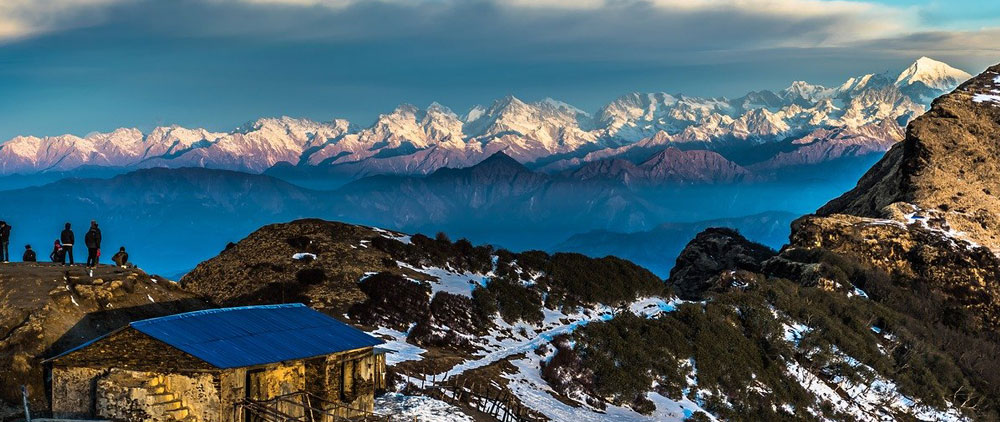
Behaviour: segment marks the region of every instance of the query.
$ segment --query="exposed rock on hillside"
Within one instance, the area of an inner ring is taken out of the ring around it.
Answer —
[[[396,268],[395,260],[387,253],[370,247],[372,240],[382,237],[383,233],[367,227],[317,220],[300,220],[293,223],[268,225],[254,232],[245,239],[221,252],[218,256],[200,264],[179,281],[184,288],[207,297],[224,306],[284,302],[303,302],[317,309],[332,307],[343,310],[366,297],[359,287],[358,282],[366,272],[377,272]],[[315,259],[296,259],[297,254],[313,254]]]
[[[960,237],[996,250],[1000,248],[1000,165],[995,158],[1000,155],[1000,103],[987,100],[1000,91],[1000,64],[965,83],[953,92],[935,100],[930,111],[913,121],[908,128],[905,140],[895,146],[859,182],[856,188],[827,204],[817,212],[822,215],[845,214],[877,218],[888,218],[903,222],[908,217],[929,217],[927,213],[935,213]]]
[[[726,228],[710,228],[698,234],[686,247],[677,258],[677,264],[671,271],[669,280],[679,297],[690,300],[702,300],[707,290],[722,291],[732,286],[737,271],[760,272],[764,261],[775,255],[774,251],[762,245],[751,242],[734,230]]]
[[[0,266],[0,368],[4,368],[4,376],[0,378],[0,401],[18,403],[21,399],[20,385],[27,384],[33,405],[45,407],[46,394],[41,360],[114,330],[136,320],[207,308],[208,303],[180,290],[173,282],[150,276],[138,269],[124,269],[108,266],[100,266],[90,275],[81,267],[67,268],[56,264],[38,263],[11,263]]]
[[[894,284],[913,290],[915,294],[932,295],[938,309],[928,310],[936,321],[948,324],[961,324],[964,329],[994,331],[1000,328],[1000,266],[1000,259],[989,250],[949,236],[944,232],[922,221],[917,221],[907,225],[896,222],[842,215],[827,217],[806,216],[794,222],[790,244],[782,253],[782,257],[794,261],[801,249],[820,249],[860,263],[865,266],[883,271],[890,276]],[[948,321],[959,314],[971,317],[969,321]],[[871,290],[878,287],[861,285],[862,289]],[[772,269],[777,267],[776,263],[769,263]]]

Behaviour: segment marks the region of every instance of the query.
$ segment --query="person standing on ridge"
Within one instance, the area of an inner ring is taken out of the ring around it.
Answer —
[[[0,261],[6,263],[10,261],[9,248],[9,242],[10,238],[11,226],[4,221],[0,221]]]
[[[62,244],[63,253],[61,263],[65,265],[67,255],[69,260],[69,265],[74,265],[73,249],[73,245],[75,242],[75,236],[71,228],[71,224],[67,222],[64,229],[61,233],[60,239]]]
[[[96,267],[98,264],[101,242],[101,232],[96,221],[92,219],[90,228],[85,237],[85,244],[88,249],[87,267]]]
[[[35,251],[32,249],[30,244],[25,245],[25,251],[22,257],[22,262],[37,262],[37,257]]]

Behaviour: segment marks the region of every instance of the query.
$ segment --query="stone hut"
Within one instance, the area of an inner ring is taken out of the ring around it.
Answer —
[[[385,359],[375,349],[382,341],[301,304],[287,304],[204,310],[139,321],[47,360],[51,367],[51,403],[54,416],[72,418],[96,418],[131,421],[184,421],[229,422],[269,420],[268,415],[330,415],[319,420],[366,415],[373,411],[375,390],[385,389]]]

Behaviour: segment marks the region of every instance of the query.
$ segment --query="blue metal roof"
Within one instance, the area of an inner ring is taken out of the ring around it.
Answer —
[[[133,322],[130,327],[219,368],[230,368],[251,366],[313,357],[378,345],[385,342],[302,304],[283,304],[202,310]]]

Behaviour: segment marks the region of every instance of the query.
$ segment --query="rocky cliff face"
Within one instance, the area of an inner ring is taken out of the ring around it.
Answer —
[[[911,219],[941,219],[943,227],[954,236],[996,250],[1000,247],[1000,169],[996,159],[1000,151],[1000,103],[991,99],[1000,88],[1000,64],[963,84],[953,92],[935,100],[930,111],[909,124],[904,141],[892,148],[859,182],[856,188],[833,200],[818,211],[819,215],[846,214],[874,218],[887,218],[901,223]]]

